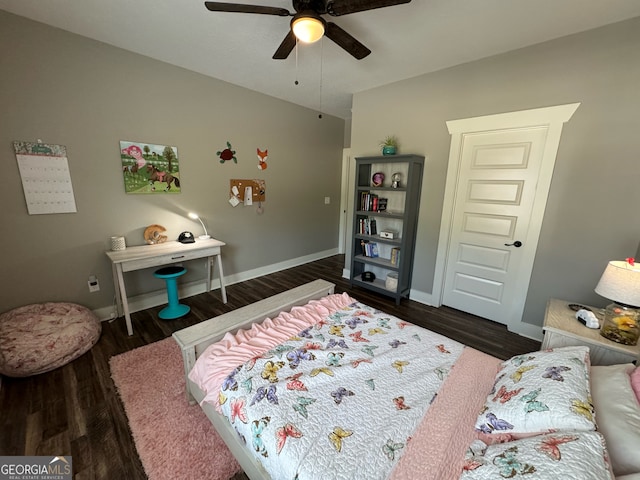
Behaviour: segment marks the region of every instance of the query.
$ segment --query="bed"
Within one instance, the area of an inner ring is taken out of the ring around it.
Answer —
[[[199,403],[250,479],[377,478],[408,479],[505,478],[526,474],[528,478],[557,478],[563,467],[574,473],[580,464],[581,478],[638,478],[640,455],[640,407],[630,382],[636,371],[632,365],[619,366],[615,373],[590,366],[587,347],[569,347],[515,357],[505,362],[360,303],[345,294],[335,295],[333,283],[317,280],[174,333],[183,355],[188,401]],[[616,452],[609,452],[596,419],[601,405],[611,438],[624,430],[621,440],[612,442]],[[596,377],[600,383],[609,380],[606,388],[589,388]],[[627,403],[621,401],[620,385],[624,385]],[[617,407],[606,418],[610,403]]]

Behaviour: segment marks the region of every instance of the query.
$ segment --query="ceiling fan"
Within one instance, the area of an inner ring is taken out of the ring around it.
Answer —
[[[281,16],[292,16],[289,31],[273,56],[273,59],[286,59],[296,45],[296,39],[308,43],[312,43],[320,39],[324,35],[334,42],[358,60],[364,58],[371,53],[369,49],[340,27],[334,23],[325,21],[320,15],[339,16],[363,11],[409,3],[412,0],[292,0],[293,8],[296,13],[290,13],[286,8],[218,2],[214,1],[206,1],[205,6],[209,11],[220,12],[248,13]]]

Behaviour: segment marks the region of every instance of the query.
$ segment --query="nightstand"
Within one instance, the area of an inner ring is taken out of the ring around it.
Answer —
[[[541,349],[568,346],[588,346],[590,350],[591,365],[606,365],[635,362],[640,359],[640,345],[629,346],[616,343],[601,336],[599,329],[591,329],[586,327],[575,318],[575,312],[568,307],[571,302],[555,299],[550,299],[547,305],[543,327],[544,337]],[[601,322],[600,309],[589,306]]]

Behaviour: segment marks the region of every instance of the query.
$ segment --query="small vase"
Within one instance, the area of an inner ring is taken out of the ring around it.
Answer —
[[[383,146],[382,150],[382,154],[386,156],[387,155],[395,155],[396,153],[396,147],[394,146]]]
[[[604,320],[600,332],[602,336],[608,339],[621,344],[633,346],[637,345],[640,334],[640,326],[638,320],[638,313],[637,309],[623,306],[614,303],[606,307]]]

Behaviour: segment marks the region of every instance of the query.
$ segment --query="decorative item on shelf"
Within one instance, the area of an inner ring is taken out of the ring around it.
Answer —
[[[161,234],[166,231],[165,227],[157,224],[153,224],[146,228],[143,235],[146,243],[151,245],[156,244],[163,243],[167,240],[167,236]]]
[[[638,308],[640,304],[640,267],[636,266],[633,258],[627,258],[626,261],[610,261],[607,266],[595,289],[596,293],[614,302],[606,307],[604,319],[600,332],[602,336],[615,342],[627,345],[636,345],[640,336],[640,312]]]
[[[385,177],[384,173],[380,172],[377,172],[373,174],[372,179],[372,186],[376,187],[380,187],[384,185],[383,184]]]
[[[398,145],[398,138],[394,135],[389,135],[379,144],[382,149],[382,155],[395,155],[397,151]]]
[[[192,212],[191,212],[189,213],[188,214],[189,218],[193,219],[194,220],[199,220],[204,230],[204,235],[200,235],[198,239],[210,239],[211,237],[208,233],[206,227],[204,223],[196,213]]]
[[[374,273],[369,271],[364,271],[363,273],[362,271],[361,277],[362,281],[371,282],[373,282],[374,281],[376,277]]]
[[[397,172],[392,175],[392,185],[391,183],[392,188],[399,188],[401,187],[401,183],[402,177],[401,173]]]
[[[392,230],[384,230],[379,233],[381,238],[389,239],[393,239],[396,238],[397,234],[398,233]]]
[[[390,273],[386,275],[385,288],[388,290],[395,291],[397,290],[398,282],[398,274],[396,273]]]

